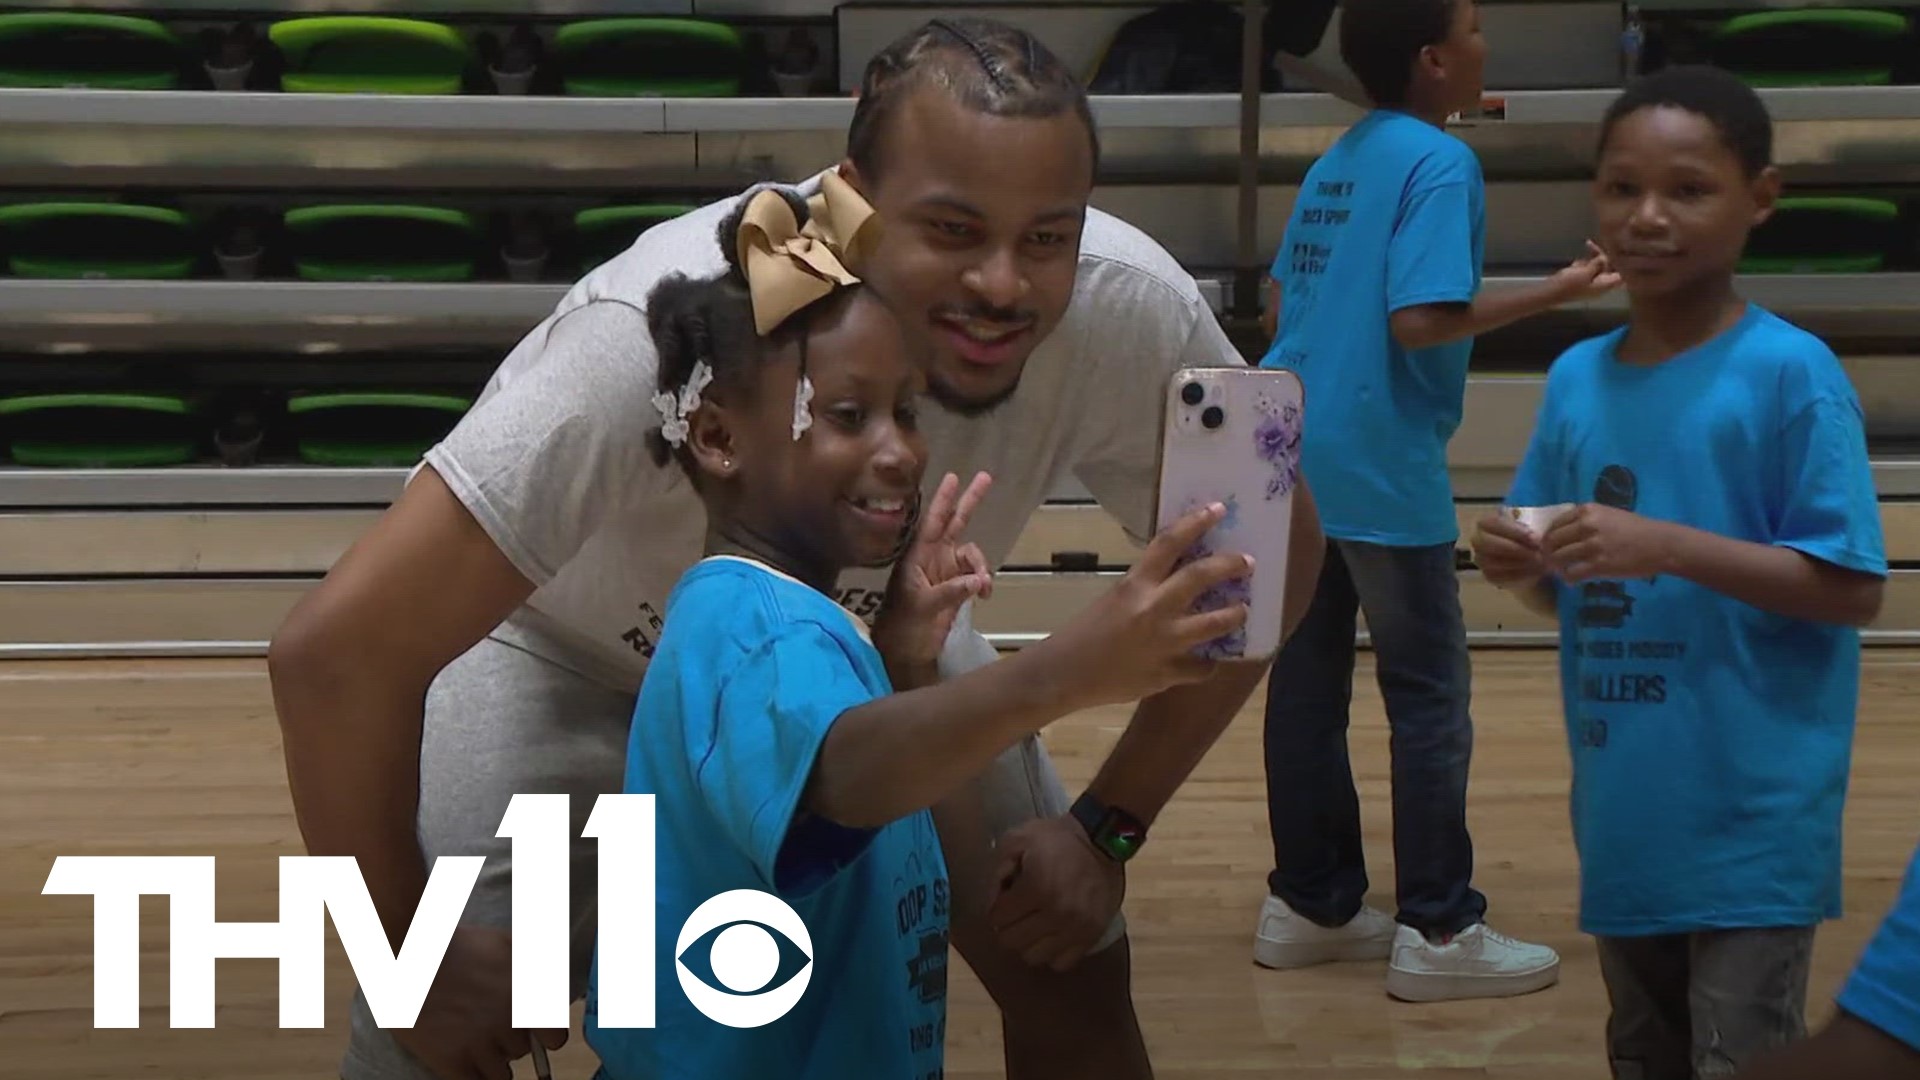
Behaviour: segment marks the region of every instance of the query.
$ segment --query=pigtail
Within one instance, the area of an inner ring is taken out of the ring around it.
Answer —
[[[647,319],[657,358],[654,416],[646,440],[650,456],[662,467],[679,456],[669,440],[667,426],[670,420],[686,420],[684,416],[669,417],[661,409],[666,404],[670,412],[696,376],[718,382],[733,379],[742,367],[752,364],[759,355],[752,326],[751,304],[744,285],[734,275],[698,280],[675,273],[657,284],[647,300]]]

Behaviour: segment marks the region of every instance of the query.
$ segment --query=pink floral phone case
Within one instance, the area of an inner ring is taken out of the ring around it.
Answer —
[[[1194,610],[1213,610],[1238,601],[1249,606],[1249,617],[1241,629],[1195,650],[1207,658],[1265,660],[1277,653],[1281,636],[1294,490],[1297,485],[1305,393],[1298,377],[1290,371],[1249,368],[1188,368],[1175,373],[1168,385],[1163,425],[1157,527],[1163,529],[1176,519],[1211,502],[1225,503],[1227,516],[1181,559],[1182,564],[1218,553],[1250,554],[1256,562],[1252,575],[1209,590],[1201,596]]]

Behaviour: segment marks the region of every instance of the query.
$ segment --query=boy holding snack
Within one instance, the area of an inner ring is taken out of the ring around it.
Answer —
[[[1835,355],[1817,338],[1737,296],[1734,273],[1751,230],[1769,217],[1780,190],[1765,104],[1737,77],[1711,68],[1674,67],[1632,85],[1604,118],[1594,199],[1601,244],[1630,296],[1628,325],[1572,347],[1553,364],[1533,436],[1507,501],[1524,511],[1492,514],[1480,521],[1472,547],[1486,578],[1560,621],[1562,693],[1573,770],[1572,827],[1581,862],[1580,927],[1595,936],[1612,1007],[1606,1035],[1615,1077],[1660,1080],[1725,1075],[1763,1051],[1803,1037],[1808,971],[1817,924],[1841,914],[1841,828],[1858,694],[1860,631],[1879,611],[1887,568],[1860,403]]]

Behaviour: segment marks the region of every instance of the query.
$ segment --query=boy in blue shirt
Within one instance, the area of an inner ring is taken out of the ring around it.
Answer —
[[[1750,231],[1770,214],[1781,185],[1771,162],[1771,122],[1759,97],[1736,77],[1711,68],[1670,68],[1630,86],[1603,120],[1594,204],[1602,245],[1631,296],[1627,326],[1570,348],[1551,368],[1531,443],[1510,490],[1510,507],[1551,507],[1537,531],[1498,513],[1480,521],[1473,549],[1486,578],[1560,621],[1562,696],[1573,769],[1572,830],[1581,861],[1580,927],[1596,937],[1613,1010],[1606,1030],[1616,1076],[1654,1079],[1727,1074],[1758,1052],[1802,1037],[1808,969],[1817,924],[1840,914],[1842,818],[1858,695],[1859,629],[1878,614],[1887,568],[1859,401],[1836,357],[1820,340],[1737,296],[1734,275]]]
[[[1457,526],[1446,448],[1461,416],[1473,336],[1616,285],[1602,258],[1580,260],[1537,285],[1480,296],[1485,217],[1483,178],[1473,150],[1444,129],[1448,116],[1479,104],[1486,49],[1473,0],[1346,0],[1340,22],[1340,56],[1375,106],[1309,170],[1271,272],[1278,333],[1261,365],[1297,371],[1312,413],[1301,456],[1329,543],[1310,611],[1278,657],[1270,677],[1265,734],[1269,808],[1275,863],[1255,937],[1254,960],[1271,968],[1292,968],[1337,960],[1388,959],[1388,993],[1408,1001],[1501,996],[1538,991],[1557,980],[1558,958],[1550,948],[1516,942],[1485,927],[1486,900],[1472,887],[1473,853],[1465,815],[1471,745],[1470,665],[1456,576]],[[1362,903],[1369,885],[1346,739],[1356,645],[1356,612],[1364,609],[1391,731],[1398,921]]]
[[[1920,850],[1916,850],[1905,876],[1903,890],[1840,990],[1835,1017],[1819,1034],[1770,1055],[1738,1074],[1738,1080],[1912,1080],[1920,1075]]]

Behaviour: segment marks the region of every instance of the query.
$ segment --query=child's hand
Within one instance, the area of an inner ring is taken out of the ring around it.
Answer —
[[[1502,589],[1523,589],[1532,586],[1549,572],[1542,554],[1540,542],[1524,524],[1504,514],[1496,512],[1482,517],[1476,524],[1471,546],[1476,564],[1487,581]]]
[[[1620,580],[1653,577],[1668,570],[1672,527],[1667,523],[1597,503],[1584,503],[1571,513],[1560,518],[1541,541],[1541,550],[1549,568],[1565,581],[1575,583],[1596,579]]]
[[[1053,688],[1075,709],[1137,701],[1176,686],[1211,678],[1219,662],[1195,654],[1198,647],[1244,626],[1249,612],[1245,602],[1197,612],[1194,605],[1209,591],[1229,581],[1248,578],[1255,570],[1250,556],[1219,553],[1187,562],[1183,557],[1224,517],[1225,507],[1217,503],[1177,519],[1155,536],[1129,572],[1112,588],[1065,627],[1034,647],[1050,653],[1058,684]]]
[[[1552,283],[1563,302],[1582,301],[1599,297],[1619,286],[1621,282],[1621,275],[1612,269],[1607,256],[1597,244],[1590,240],[1586,242],[1590,256],[1575,261],[1553,275]]]
[[[929,682],[960,607],[971,598],[991,596],[992,574],[978,545],[963,541],[964,530],[991,483],[989,475],[979,472],[964,493],[958,493],[958,478],[947,473],[916,526],[914,541],[894,568],[885,603],[873,629],[874,640],[900,690]]]

